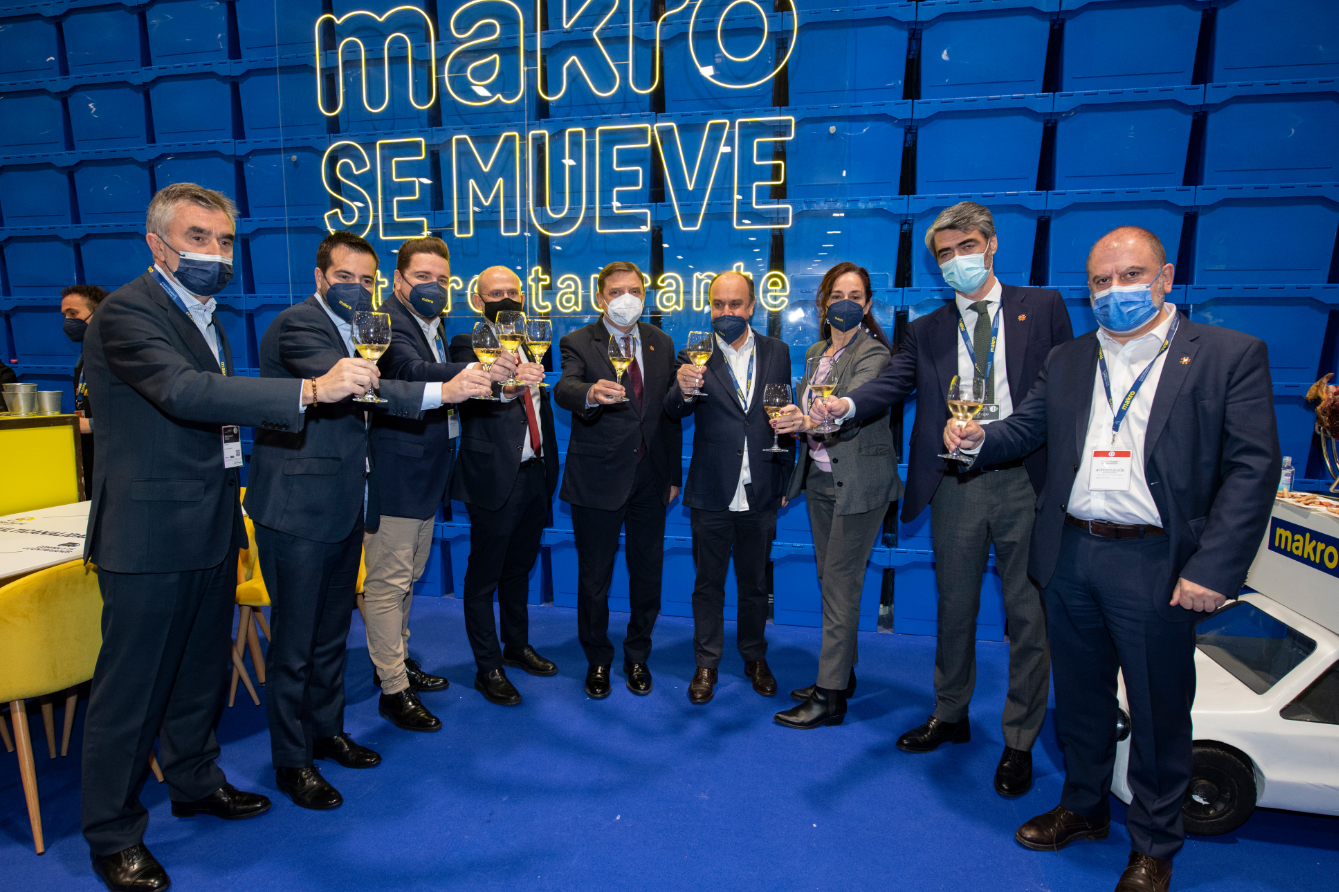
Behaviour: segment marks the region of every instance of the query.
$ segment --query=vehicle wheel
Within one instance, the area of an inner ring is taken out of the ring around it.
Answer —
[[[1248,758],[1236,749],[1218,743],[1196,743],[1193,748],[1192,774],[1182,809],[1185,831],[1192,834],[1206,836],[1221,835],[1237,829],[1250,817],[1255,807],[1257,793],[1253,768]]]

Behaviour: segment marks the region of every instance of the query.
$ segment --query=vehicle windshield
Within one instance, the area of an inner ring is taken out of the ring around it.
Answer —
[[[1313,640],[1250,603],[1240,601],[1201,621],[1197,628],[1197,648],[1257,694],[1263,694],[1308,657],[1317,647]]]

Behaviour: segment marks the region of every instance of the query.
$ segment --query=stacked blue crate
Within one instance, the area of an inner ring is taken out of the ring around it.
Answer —
[[[1201,186],[1195,191],[1199,217],[1195,247],[1193,275],[1194,284],[1325,284],[1329,277],[1339,223],[1339,183],[1275,185]],[[1262,233],[1274,234],[1272,238],[1261,238]],[[1169,244],[1168,256],[1176,256]]]
[[[828,4],[802,4],[798,22],[804,37],[797,41],[787,63],[789,103],[796,106],[851,103],[854,95],[861,102],[897,102],[904,98],[905,61],[910,31],[914,24],[918,3],[893,2],[880,4],[839,8],[817,8]]]
[[[628,26],[611,20],[604,28],[585,27],[545,31],[540,38],[550,117],[557,118],[637,114],[651,111],[652,86],[655,82],[655,26],[645,23]]]
[[[1324,36],[1339,33],[1339,5],[1327,0],[1291,0],[1283,4],[1275,0],[1218,0],[1212,81],[1216,83],[1253,81],[1281,78],[1319,78],[1339,76],[1339,43]]]
[[[1339,165],[1333,145],[1339,132],[1339,82],[1332,78],[1211,84],[1206,87],[1206,113],[1203,185],[1333,182],[1339,181]]]
[[[907,213],[907,197],[834,200],[812,199],[790,202],[795,208],[793,224],[786,232],[786,240],[818,248],[803,266],[788,265],[788,274],[793,288],[815,288],[828,268],[838,262],[849,260],[866,268],[870,274],[873,288],[880,293],[886,293],[894,287],[901,225]]]
[[[151,64],[156,66],[226,60],[228,56],[228,17],[226,4],[217,0],[155,0],[147,6],[145,19]]]
[[[1192,187],[1164,187],[1160,188],[1111,188],[1055,191],[1048,195],[1047,204],[1051,219],[1048,284],[1052,286],[1087,284],[1086,259],[1091,246],[1103,235],[1120,225],[1136,225],[1150,230],[1159,237],[1173,263],[1178,255],[1186,215],[1194,208],[1196,190]]]
[[[1203,14],[1214,5],[1214,0],[1060,0],[1060,19],[1065,23],[1061,70],[1061,90],[1070,92],[1142,88],[1191,84]],[[1111,51],[1118,40],[1120,51]]]
[[[7,82],[54,78],[60,76],[60,65],[56,21],[35,14],[0,20],[0,79]]]
[[[787,196],[795,198],[837,198],[897,195],[902,171],[901,147],[912,116],[912,103],[905,100],[856,104],[793,106],[780,111],[795,119],[794,138],[786,143],[785,151]]]
[[[925,99],[993,96],[1041,93],[1049,36],[1060,0],[924,0],[917,4],[917,21],[921,36],[921,97]]]
[[[774,84],[771,75],[778,61],[788,57],[794,28],[789,16],[763,12],[763,7],[755,3],[735,3],[730,0],[704,0],[694,7],[691,21],[680,20],[666,25],[661,31],[664,72],[674,74],[665,78],[665,109],[670,112],[761,108],[773,105]]]
[[[323,0],[285,0],[277,3],[273,0],[232,0],[236,12],[240,51],[244,58],[296,55],[312,56],[313,48],[313,25],[322,16]]]
[[[921,99],[913,102],[917,158],[916,182],[918,193],[1009,191],[1027,191],[1036,187],[1041,157],[1044,125],[1053,108],[1052,94],[1028,94]]]
[[[1179,186],[1183,184],[1194,113],[1204,100],[1204,86],[1165,86],[1055,93],[1054,114],[1056,121],[1055,190],[1110,187],[1113,183],[1126,187]]]

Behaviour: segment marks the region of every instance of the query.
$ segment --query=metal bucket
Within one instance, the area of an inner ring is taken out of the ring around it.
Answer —
[[[12,415],[23,416],[36,414],[37,406],[37,393],[34,391],[6,393],[6,400]]]
[[[63,393],[62,391],[39,391],[36,393],[37,401],[37,413],[45,415],[57,415],[61,413]]]

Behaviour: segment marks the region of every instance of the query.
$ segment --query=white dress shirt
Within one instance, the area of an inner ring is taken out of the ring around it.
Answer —
[[[346,322],[333,312],[324,298],[317,294],[320,305],[335,325],[344,342],[351,358],[358,355],[352,339],[352,327],[350,322]],[[442,382],[430,382],[425,384],[421,406],[422,412],[442,407]],[[428,334],[429,345],[433,345],[433,336]],[[435,346],[432,351],[437,355]]]
[[[716,336],[723,357],[734,377],[731,387],[730,399],[739,399],[735,384],[744,391],[743,411],[747,414],[757,387],[758,370],[756,360],[754,364],[754,382],[749,381],[749,364],[755,353],[755,339],[750,326],[743,345],[737,350],[721,338]],[[745,488],[751,481],[751,475],[747,437],[746,431],[742,436],[742,459],[740,475],[734,495],[728,509],[733,512],[746,511],[750,509]]]
[[[213,320],[217,304],[214,298],[210,297],[202,302],[200,298],[192,294],[183,287],[162,267],[155,264],[161,275],[162,281],[168,285],[180,306],[184,307],[195,325],[199,329],[216,361],[222,366],[222,358],[219,353],[219,341]]]
[[[1119,406],[1137,377],[1152,360],[1153,366],[1126,414],[1113,447],[1112,442],[1112,422],[1114,415],[1103,385],[1100,369],[1095,369],[1089,423],[1081,455],[1081,464],[1069,498],[1067,512],[1080,519],[1163,526],[1145,477],[1145,440],[1152,404],[1169,351],[1158,354],[1176,311],[1175,305],[1165,303],[1163,320],[1154,330],[1122,346],[1099,327],[1097,336],[1108,366],[1113,402]],[[1129,491],[1089,490],[1093,452],[1112,449],[1132,451],[1132,463]]]
[[[1012,413],[1013,407],[1008,381],[1005,342],[1006,332],[1004,322],[1000,320],[994,357],[994,403],[999,404],[999,419],[1004,419]],[[955,335],[957,347],[957,367],[960,381],[971,382],[975,374],[974,363],[961,336],[961,331],[955,323]],[[955,303],[965,325],[968,339],[973,337],[978,315],[969,305],[975,302],[960,293],[956,293]],[[994,286],[982,299],[986,300],[992,323],[998,316],[1002,307],[1001,299],[1002,291],[1000,283],[997,279]],[[984,363],[986,357],[980,357]]]

